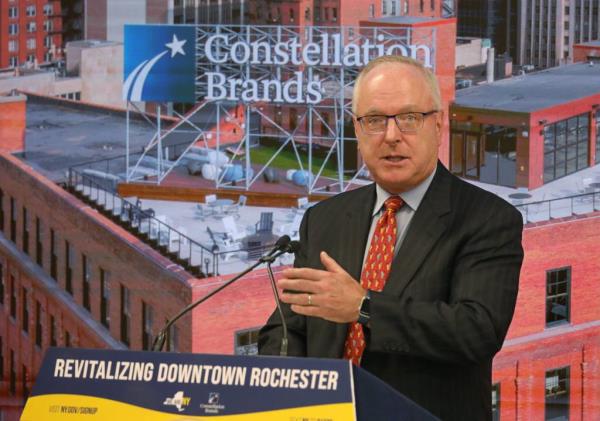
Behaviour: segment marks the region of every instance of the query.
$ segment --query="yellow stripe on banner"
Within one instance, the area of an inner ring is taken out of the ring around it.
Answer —
[[[344,403],[303,407],[235,415],[225,415],[195,416],[182,414],[171,414],[148,409],[125,403],[102,398],[75,395],[59,394],[49,394],[40,396],[30,397],[21,417],[21,421],[98,421],[102,420],[111,421],[125,420],[130,421],[136,420],[153,421],[213,420],[236,421],[256,420],[265,421],[277,421],[281,420],[290,421],[316,420],[323,421],[351,421],[356,419],[353,403]],[[193,398],[189,404],[197,408],[202,402],[195,402]]]

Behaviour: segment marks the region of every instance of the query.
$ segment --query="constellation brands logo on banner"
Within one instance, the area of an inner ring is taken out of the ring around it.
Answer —
[[[264,65],[295,67],[296,71],[288,72],[288,78],[266,79],[262,76],[259,80],[251,78],[238,79],[230,78],[218,71],[205,72],[207,87],[206,98],[217,100],[241,100],[245,102],[259,101],[281,103],[299,103],[318,104],[323,98],[322,82],[316,77],[308,77],[305,68],[309,66],[326,67],[335,71],[335,67],[360,67],[366,65],[372,58],[384,55],[403,55],[421,59],[426,67],[431,67],[431,50],[429,46],[421,44],[415,45],[408,45],[388,39],[381,33],[372,40],[363,36],[360,43],[343,43],[341,33],[322,33],[317,42],[307,42],[301,43],[299,37],[292,37],[286,41],[270,42],[264,40],[251,42],[244,41],[237,35],[215,34],[208,37],[201,47],[209,62],[215,65],[229,66],[234,65],[266,66]]]
[[[124,72],[123,99],[130,101],[162,101],[195,102],[194,92],[196,71],[195,64],[195,27],[180,25],[125,25],[124,40]]]
[[[322,101],[325,93],[323,81],[331,73],[339,72],[345,68],[358,68],[364,66],[373,58],[384,55],[400,55],[418,58],[427,67],[432,67],[431,47],[424,44],[409,44],[405,41],[409,38],[405,29],[402,36],[366,28],[372,36],[368,36],[363,33],[352,42],[347,42],[343,35],[344,28],[340,28],[340,32],[328,33],[315,28],[306,28],[300,34],[298,28],[278,27],[260,27],[261,32],[250,36],[246,35],[257,28],[252,26],[239,26],[239,32],[227,31],[217,26],[200,26],[204,36],[196,36],[196,27],[188,25],[125,25],[125,78],[123,90],[123,99],[131,101],[158,101],[195,102],[196,80],[201,88],[198,94],[209,100],[226,100],[247,102],[266,102],[296,104],[316,104]],[[283,29],[287,30],[284,37],[276,35]],[[196,65],[203,70],[196,76]]]
[[[220,394],[216,392],[210,392],[208,397],[207,404],[200,404],[200,408],[204,410],[205,414],[217,414],[225,409],[224,405],[220,404]]]

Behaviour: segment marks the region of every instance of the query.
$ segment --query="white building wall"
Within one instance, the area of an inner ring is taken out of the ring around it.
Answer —
[[[147,0],[107,0],[107,40],[111,41],[122,42],[124,41],[124,24],[143,24],[147,23],[146,11],[147,9]]]

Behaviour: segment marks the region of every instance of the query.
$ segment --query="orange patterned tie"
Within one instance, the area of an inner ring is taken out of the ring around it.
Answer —
[[[365,261],[361,277],[361,287],[375,291],[382,291],[389,274],[394,253],[397,236],[397,231],[396,212],[401,208],[404,203],[400,197],[396,196],[392,196],[385,201],[384,206],[385,210],[377,222],[371,241],[366,261]],[[344,358],[351,360],[356,365],[360,365],[360,361],[366,345],[362,325],[357,322],[350,323],[350,325],[344,348]]]

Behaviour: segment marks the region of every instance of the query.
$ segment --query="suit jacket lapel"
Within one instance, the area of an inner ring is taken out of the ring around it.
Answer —
[[[343,242],[338,243],[340,259],[338,263],[355,279],[359,282],[361,273],[365,247],[371,223],[372,210],[375,200],[376,193],[375,184],[371,184],[358,194],[355,199],[356,205],[349,209],[342,211],[342,226],[345,234]],[[348,330],[348,324],[344,323],[328,323],[331,330],[326,334],[331,334],[331,339],[330,346],[326,353],[331,353],[331,358],[339,358],[343,353],[343,348]]]
[[[368,234],[371,226],[372,209],[374,205],[376,193],[375,184],[370,184],[356,199],[356,206],[345,211],[343,226],[347,236],[341,247],[342,256],[344,256],[344,262],[343,266],[349,274],[357,280],[360,280],[360,278]]]
[[[385,286],[384,291],[398,297],[407,286],[435,244],[446,230],[446,226],[443,220],[442,216],[450,212],[450,186],[451,176],[439,161],[436,174],[418,209],[414,215],[399,251],[393,261],[389,279]]]

